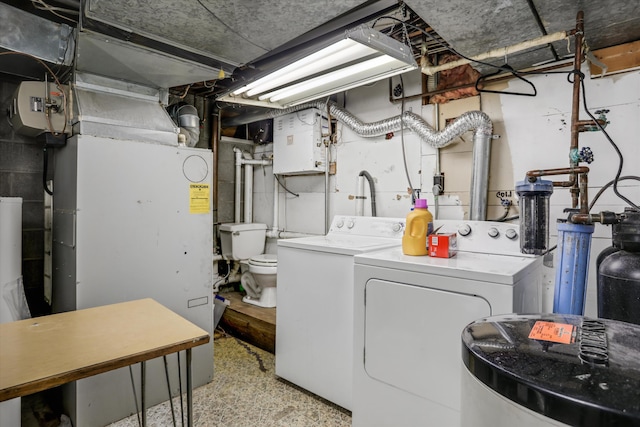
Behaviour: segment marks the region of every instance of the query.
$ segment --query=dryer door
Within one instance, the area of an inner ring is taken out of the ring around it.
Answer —
[[[487,300],[478,296],[375,279],[370,279],[365,286],[365,372],[372,378],[454,410],[460,411],[461,334],[464,327],[473,321],[491,315],[491,308]]]

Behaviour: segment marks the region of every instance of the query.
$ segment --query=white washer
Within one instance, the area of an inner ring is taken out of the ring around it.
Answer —
[[[352,405],[352,387],[354,255],[391,247],[400,247],[406,221],[402,218],[335,216],[327,235],[292,239],[278,240],[276,348],[276,375],[320,396],[340,406],[350,410]]]
[[[404,256],[400,247],[355,256],[354,341],[354,380],[352,417],[353,427],[402,426],[460,426],[461,332],[468,323],[486,316],[515,312],[539,312],[541,307],[541,258],[520,254],[517,225],[476,221],[435,221],[434,227],[442,227],[439,232],[457,232],[458,254],[451,258],[433,258],[426,256]]]

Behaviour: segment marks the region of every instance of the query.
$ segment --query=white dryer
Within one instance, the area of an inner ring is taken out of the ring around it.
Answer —
[[[278,240],[278,249],[276,343],[276,375],[293,383],[344,408],[351,410],[352,399],[354,255],[392,247],[400,247],[405,223],[404,218],[359,217],[338,215],[333,220],[328,235]]]
[[[404,256],[400,247],[355,256],[354,341],[354,381],[352,417],[353,427],[404,426],[434,426],[441,427],[460,426],[461,332],[468,323],[487,316],[506,313],[539,312],[541,307],[541,258],[520,254],[517,225],[476,221],[435,221],[435,228],[442,226],[439,232],[457,232],[458,254],[451,258],[434,258],[426,256]]]

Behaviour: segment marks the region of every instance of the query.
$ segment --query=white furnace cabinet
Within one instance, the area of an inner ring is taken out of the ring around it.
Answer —
[[[69,139],[66,146],[56,151],[54,169],[53,264],[53,312],[63,312],[150,297],[212,334],[213,330],[212,293],[212,216],[210,194],[212,179],[211,152],[207,150],[78,135]],[[67,384],[63,393],[65,408],[71,415],[75,426],[101,426],[135,413],[136,409],[129,370],[124,368]],[[163,359],[159,358],[147,363],[146,388],[148,406],[167,400],[168,396]],[[213,341],[208,344],[194,348],[192,366],[194,387],[210,382],[213,375]],[[172,396],[178,395],[177,355],[169,355],[168,359]],[[140,366],[133,366],[138,397],[140,392]],[[186,357],[183,353],[181,359],[183,392],[186,388],[185,366]]]

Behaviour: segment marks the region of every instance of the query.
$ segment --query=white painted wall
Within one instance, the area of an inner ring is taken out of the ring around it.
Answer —
[[[527,170],[533,169],[567,167],[569,162],[571,99],[572,87],[563,73],[530,77],[539,92],[536,97],[483,94],[479,97],[451,102],[440,107],[440,118],[454,117],[463,112],[479,108],[490,116],[494,124],[494,134],[501,136],[493,142],[488,197],[488,219],[499,217],[504,211],[495,192],[514,189],[515,182],[523,179]],[[387,141],[384,137],[362,138],[340,123],[337,145],[332,148],[332,156],[337,165],[337,173],[330,177],[330,218],[337,214],[355,214],[358,173],[366,169],[375,179],[378,216],[404,217],[411,207],[407,180],[403,164],[400,131]],[[605,108],[610,110],[607,130],[625,157],[622,175],[640,175],[640,143],[640,70],[592,80],[585,65],[587,102],[591,112]],[[319,234],[324,234],[324,175],[285,177],[287,187],[300,196],[296,197],[280,190],[280,227],[286,230]],[[471,148],[472,132],[467,132],[459,143],[440,151],[441,170],[445,173],[446,195],[440,197],[438,214],[440,218],[467,218],[471,169]],[[389,102],[387,80],[367,86],[349,91],[346,95],[346,109],[363,121],[370,122],[400,115],[402,104]],[[436,150],[421,141],[409,130],[404,130],[404,139],[409,175],[414,187],[425,189],[424,195],[433,209],[432,179],[436,163]],[[610,144],[600,132],[580,134],[580,146],[590,146],[595,154],[595,161],[590,165],[589,190],[591,197],[607,182],[615,177],[618,166],[618,158]],[[256,168],[254,175],[254,222],[272,223],[273,180],[270,167]],[[596,315],[595,260],[599,252],[610,244],[611,227],[597,224],[593,239],[586,315]],[[555,189],[551,202],[552,246],[556,235],[555,219],[562,216],[562,210],[572,203],[567,189]],[[596,204],[594,211],[607,210],[621,212],[626,206],[609,188]],[[433,105],[422,106],[419,100],[405,103],[405,109],[420,115],[435,128],[435,109]],[[414,72],[403,76],[406,95],[412,95],[421,92],[421,74]],[[638,181],[622,181],[619,186],[621,192],[636,203],[640,203],[640,186]],[[551,312],[555,274],[551,267],[545,270],[546,296],[544,310]],[[524,88],[524,84],[516,79],[501,85],[512,92]],[[272,153],[270,145],[256,147],[256,158]],[[365,214],[370,214],[370,201],[365,200]],[[274,241],[267,245],[268,252],[275,252]],[[581,110],[580,119],[588,119],[587,115]],[[512,202],[517,206],[517,199],[514,192]],[[515,205],[510,214],[518,214]],[[365,183],[365,195],[369,191]]]

